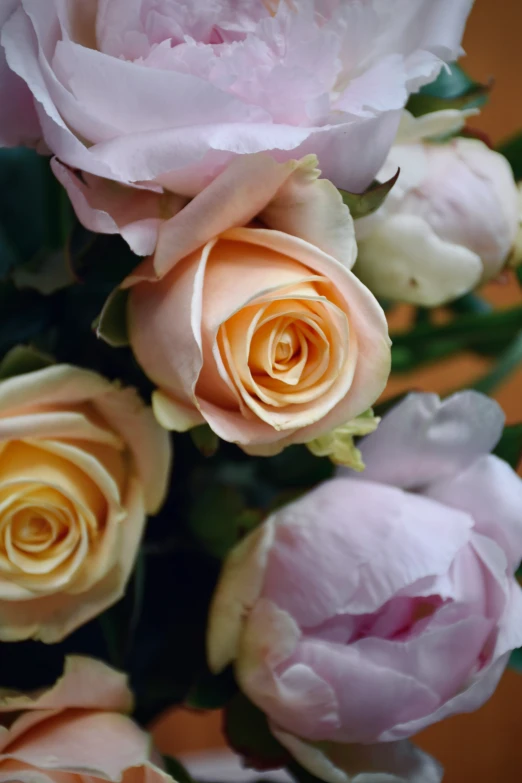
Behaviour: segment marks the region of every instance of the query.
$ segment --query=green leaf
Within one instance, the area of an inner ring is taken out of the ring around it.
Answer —
[[[24,264],[16,267],[13,271],[13,279],[18,288],[28,288],[33,289],[44,295],[49,295],[74,283],[75,279],[65,254],[61,251],[55,251],[39,256]]]
[[[276,769],[286,764],[289,760],[289,754],[270,732],[266,715],[248,700],[242,693],[238,693],[226,708],[225,715],[225,732],[230,745],[238,753],[244,757],[248,766],[258,770]]]
[[[351,215],[355,219],[363,218],[377,211],[383,204],[387,196],[398,180],[400,173],[400,168],[397,172],[389,181],[382,183],[374,182],[368,190],[360,194],[352,193],[343,190],[339,190],[344,203],[349,207]]]
[[[500,356],[494,365],[492,370],[473,384],[473,388],[477,391],[490,395],[518,369],[522,364],[522,331],[520,331],[511,344]]]
[[[245,507],[241,493],[233,487],[221,485],[212,485],[195,489],[189,514],[189,526],[192,533],[206,552],[216,558],[223,559],[228,553],[240,540],[261,522],[261,513],[254,509],[249,509]]]
[[[4,276],[15,264],[27,262],[40,251],[45,241],[46,233],[46,216],[44,206],[47,178],[49,174],[49,161],[31,150],[20,148],[0,149],[0,253],[0,276]]]
[[[514,176],[517,181],[522,179],[522,132],[519,133],[503,142],[497,147],[497,151],[506,157],[513,170]]]
[[[189,692],[185,700],[185,705],[189,708],[211,710],[221,709],[226,706],[237,692],[238,688],[234,675],[232,667],[229,667],[216,676],[209,671],[204,672],[197,680]]]
[[[448,109],[457,109],[462,110],[481,107],[487,102],[491,86],[477,83],[468,76],[458,64],[454,63],[447,68],[443,68],[437,80],[424,87],[416,94],[410,97],[406,108],[416,117],[437,111]]]
[[[190,435],[194,444],[203,456],[207,457],[211,457],[215,455],[219,448],[219,438],[211,429],[208,425],[202,425],[191,429]]]
[[[491,304],[476,294],[471,293],[465,295],[454,301],[448,307],[454,312],[460,314],[484,314],[492,312],[493,308]]]
[[[129,291],[118,288],[111,293],[106,301],[101,313],[94,323],[97,335],[107,343],[113,347],[123,347],[128,346],[130,342],[128,333],[127,314],[127,307],[129,295]]]
[[[494,452],[494,454],[508,463],[513,469],[517,469],[522,459],[522,423],[514,425],[508,426],[504,429],[503,434]]]
[[[53,322],[54,317],[51,298],[41,296],[33,291],[18,291],[11,282],[0,283],[0,357],[16,345],[31,342],[42,335]]]
[[[522,647],[513,651],[510,657],[509,662],[509,666],[513,669],[519,673],[522,673]]]
[[[145,564],[146,560],[143,550],[140,550],[137,557],[135,567],[124,597],[116,604],[100,615],[98,619],[105,641],[111,662],[116,668],[125,669],[131,653],[143,607],[143,601],[145,585]]]
[[[194,783],[193,779],[188,771],[180,761],[170,756],[163,756],[166,772],[178,783]]]
[[[25,346],[19,345],[10,350],[4,357],[0,364],[0,380],[4,380],[11,377],[24,374],[42,369],[53,364],[55,360],[51,356],[39,351],[31,346]]]

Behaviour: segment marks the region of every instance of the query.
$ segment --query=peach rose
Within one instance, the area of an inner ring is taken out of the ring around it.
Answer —
[[[154,513],[160,506],[167,488],[170,460],[170,441],[133,389],[123,389],[92,372],[67,365],[57,365],[0,382],[0,641],[15,641],[31,637],[54,643],[121,598],[136,556],[147,513]]]
[[[123,783],[172,783],[172,778],[156,766],[151,759],[151,744],[149,736],[124,714],[132,708],[132,696],[127,686],[125,676],[114,671],[101,662],[80,657],[70,657],[66,662],[64,675],[52,688],[33,694],[20,694],[0,689],[0,783],[15,780],[19,783],[64,783],[100,783],[104,781],[117,781]]]
[[[252,453],[275,453],[288,444],[306,442],[361,414],[371,406],[385,386],[390,366],[390,346],[384,314],[374,297],[351,272],[357,252],[352,219],[335,186],[319,177],[314,156],[281,165],[265,154],[239,158],[206,189],[161,228],[156,255],[146,260],[124,285],[131,288],[129,310],[130,343],[140,364],[158,388],[152,402],[157,419],[166,429],[181,430],[206,422],[222,439],[238,443]]]

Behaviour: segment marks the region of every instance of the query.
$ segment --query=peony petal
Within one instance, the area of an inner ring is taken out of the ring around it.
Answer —
[[[522,558],[522,519],[520,511],[522,507],[522,480],[507,463],[491,455],[485,455],[480,457],[463,471],[428,487],[425,494],[441,503],[468,512],[473,518],[477,532],[497,542],[505,554],[512,572],[518,567]]]
[[[265,575],[262,595],[290,614],[303,629],[312,629],[335,615],[346,613],[358,615],[375,612],[400,591],[427,577],[446,574],[459,551],[470,541],[473,522],[469,516],[417,495],[404,493],[398,489],[364,481],[359,477],[335,479],[321,485],[302,498],[277,511],[271,518],[276,530]],[[418,525],[419,517],[423,520],[422,531]]]
[[[462,391],[442,401],[434,394],[410,394],[384,417],[376,432],[365,438],[360,444],[363,460],[367,467],[361,479],[384,483],[412,490],[424,488],[465,470],[480,457],[490,452],[498,442],[502,433],[505,419],[503,411],[496,402],[483,395],[473,391]]]
[[[41,131],[34,105],[34,101],[30,90],[21,78],[11,70],[7,63],[3,47],[0,45],[0,106],[9,107],[9,111],[4,111],[2,115],[2,125],[0,133],[0,146],[34,146],[41,137]],[[19,0],[4,0],[0,9],[0,31],[18,5]],[[0,32],[0,44],[2,43],[2,36]]]
[[[41,4],[32,0],[24,0],[24,6],[19,6],[5,24],[2,30],[1,38],[8,64],[12,71],[25,81],[33,94],[39,122],[48,148],[57,152],[61,160],[73,167],[89,171],[100,176],[111,176],[111,168],[104,163],[95,160],[88,149],[76,137],[64,121],[55,104],[56,91],[65,100],[71,100],[71,96],[56,79],[49,66],[41,47],[48,50],[53,43],[52,38],[54,30],[53,25],[56,15],[55,9],[51,9],[51,15]],[[39,31],[40,41],[35,36],[35,24]]]
[[[301,766],[326,783],[441,783],[443,770],[435,760],[407,741],[364,745],[322,743],[318,746],[307,743],[296,737],[283,731],[279,727],[271,725],[272,731],[281,744],[291,753]]]
[[[424,219],[415,215],[399,214],[388,218],[376,227],[375,231],[359,242],[359,253],[355,271],[358,276],[376,296],[429,307],[439,306],[460,296],[476,287],[481,279],[483,266],[480,257],[466,247],[440,239]]]
[[[148,190],[128,187],[99,177],[84,175],[82,179],[55,158],[50,163],[56,177],[66,189],[78,217],[84,226],[94,232],[106,234],[120,233],[128,243],[132,251],[138,255],[147,255],[153,252],[156,246],[159,230],[163,221],[179,211],[187,201],[173,194],[166,195]]]

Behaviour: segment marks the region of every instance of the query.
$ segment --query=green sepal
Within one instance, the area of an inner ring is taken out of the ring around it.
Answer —
[[[195,709],[210,710],[222,709],[228,704],[238,691],[238,687],[235,680],[232,667],[229,667],[221,673],[216,675],[208,671],[204,672],[195,682],[185,699],[185,706]]]
[[[259,510],[247,508],[244,503],[241,493],[234,487],[218,484],[203,487],[194,492],[189,514],[189,528],[205,552],[218,559],[224,559],[230,550],[246,535],[259,524],[262,518],[262,514]]]
[[[511,166],[516,180],[522,180],[522,131],[502,142],[497,148],[497,151],[507,159]]]
[[[128,332],[127,313],[127,305],[130,291],[116,288],[108,297],[99,316],[96,320],[93,325],[96,331],[97,336],[113,347],[125,347],[130,344],[130,340]]]
[[[50,366],[54,363],[54,357],[39,351],[31,346],[19,345],[13,348],[5,355],[0,363],[0,380],[5,380],[9,378],[43,369]]]
[[[344,190],[339,190],[344,203],[349,207],[351,215],[354,219],[358,219],[369,216],[378,210],[383,204],[386,198],[398,180],[400,173],[400,168],[397,172],[389,181],[383,183],[375,182],[363,193],[358,194],[349,192]]]
[[[194,444],[203,456],[209,458],[215,455],[219,448],[219,438],[211,429],[208,425],[201,425],[190,430],[190,435]]]
[[[166,772],[171,776],[176,783],[194,783],[194,780],[184,765],[177,759],[171,756],[163,756],[164,763]]]
[[[442,69],[437,80],[424,87],[416,94],[411,96],[406,107],[408,111],[416,117],[438,111],[450,109],[465,110],[479,108],[487,103],[491,89],[491,85],[480,84],[471,79],[458,64],[454,63]]]
[[[266,715],[247,699],[244,694],[238,693],[227,706],[225,713],[225,733],[229,743],[234,750],[242,756],[249,767],[261,771],[279,768],[286,765],[290,760],[288,752],[277,740],[270,731]]]

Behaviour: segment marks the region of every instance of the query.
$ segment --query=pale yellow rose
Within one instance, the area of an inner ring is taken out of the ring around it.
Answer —
[[[373,295],[350,271],[357,254],[352,217],[333,184],[319,177],[314,156],[282,165],[262,154],[237,160],[162,228],[155,256],[144,262],[124,285],[131,288],[128,319],[131,345],[140,365],[158,388],[152,400],[157,419],[166,429],[183,430],[206,422],[222,439],[240,444],[249,453],[269,455],[292,443],[305,443],[360,415],[374,403],[386,384],[390,368],[390,344],[385,316]]]
[[[57,365],[0,382],[0,641],[15,641],[30,637],[54,643],[122,597],[138,548],[147,514],[159,509],[167,488],[171,455],[168,436],[156,423],[150,409],[146,408],[134,390],[120,388],[93,372],[66,365]]]
[[[102,783],[107,780],[122,783],[174,783],[172,778],[156,765],[154,757],[160,758],[153,748],[149,736],[125,714],[131,711],[133,701],[125,676],[111,669],[101,662],[81,657],[70,657],[66,661],[64,674],[53,687],[31,694],[26,694],[0,689],[0,783]]]

